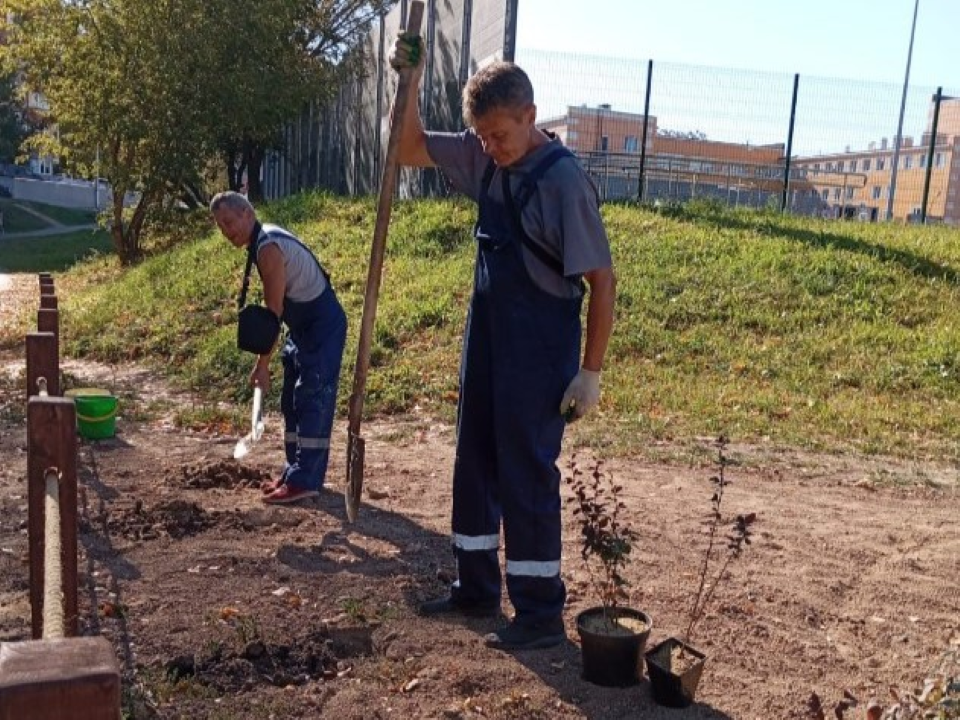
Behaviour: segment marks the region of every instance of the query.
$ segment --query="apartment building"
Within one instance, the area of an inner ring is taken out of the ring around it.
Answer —
[[[935,99],[931,104],[925,130],[918,141],[909,136],[902,137],[898,156],[892,218],[905,221],[919,221],[925,186],[929,174],[929,186],[927,190],[927,221],[960,226],[960,98],[943,98],[940,105],[936,136],[933,138],[933,122],[936,109]],[[883,139],[869,143],[866,149],[799,158],[794,161],[795,176],[807,183],[806,197],[819,199],[827,216],[866,220],[886,220],[893,180],[893,165],[896,153],[896,140]]]
[[[646,129],[646,148],[642,194],[645,199],[687,200],[696,197],[714,197],[732,204],[763,205],[782,191],[784,144],[754,145],[709,140],[695,133],[680,134],[660,129],[655,116],[649,116]],[[539,127],[556,133],[567,147],[576,153],[597,184],[603,199],[635,198],[639,195],[641,146],[644,136],[644,114],[614,110],[607,104],[594,107],[570,106],[565,114],[538,122]]]

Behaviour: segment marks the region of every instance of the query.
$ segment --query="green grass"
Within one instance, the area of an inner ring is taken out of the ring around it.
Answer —
[[[604,374],[602,411],[578,426],[577,440],[615,446],[617,451],[646,451],[653,440],[683,441],[724,431],[739,441],[770,442],[833,451],[850,450],[956,461],[960,448],[960,232],[950,228],[828,222],[698,205],[660,212],[610,204],[603,208],[619,278],[617,320]],[[184,385],[243,400],[251,359],[234,349],[235,297],[244,257],[212,231],[123,273],[108,256],[85,264],[63,277],[70,285],[61,298],[67,350],[111,361],[144,360],[170,371]],[[472,207],[464,201],[397,202],[391,225],[365,404],[369,414],[406,412],[415,406],[449,421],[455,410],[460,338],[472,276]],[[341,412],[351,387],[375,205],[373,199],[339,199],[315,193],[267,205],[263,218],[292,227],[313,247],[330,270],[351,322],[340,388]]]
[[[49,228],[52,224],[29,210],[34,210],[41,215],[56,223],[68,226],[88,225],[94,223],[96,219],[96,213],[92,211],[60,207],[37,202],[7,199],[0,199],[0,206],[3,210],[4,218],[4,233],[11,233],[30,232]]]
[[[63,225],[82,225],[91,224],[96,221],[96,212],[92,210],[87,210],[56,206],[38,202],[18,200],[17,203],[35,210],[45,216]]]
[[[112,253],[112,245],[109,235],[104,231],[95,231],[85,230],[58,235],[18,238],[0,236],[0,271],[11,273],[60,272],[95,254]]]
[[[23,209],[16,201],[6,200],[0,200],[0,207],[3,211],[4,229],[4,233],[11,233],[30,232],[47,228],[51,225],[39,217]]]

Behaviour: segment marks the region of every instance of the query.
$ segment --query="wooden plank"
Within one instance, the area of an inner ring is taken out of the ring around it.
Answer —
[[[40,309],[58,309],[58,297],[54,294],[41,294],[40,299]]]
[[[45,475],[48,468],[55,468],[61,475],[60,499],[61,503],[61,529],[65,630],[68,635],[77,634],[77,498],[75,406],[69,398],[33,396],[28,403],[27,423],[28,457],[28,539],[32,638],[39,639],[42,635],[44,551],[45,520],[44,515]]]
[[[33,332],[27,334],[25,339],[26,349],[26,386],[25,391],[26,399],[39,394],[38,380],[42,377],[46,379],[47,393],[52,396],[60,396],[59,369],[56,338],[52,332]]]
[[[30,641],[0,644],[0,720],[49,720],[65,718],[72,720],[120,720],[121,689],[119,669],[112,646],[102,636],[39,641]]]

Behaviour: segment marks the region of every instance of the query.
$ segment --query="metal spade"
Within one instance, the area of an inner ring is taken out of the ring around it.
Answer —
[[[237,442],[234,451],[233,457],[238,460],[243,458],[249,453],[253,446],[262,436],[264,429],[264,423],[262,417],[262,391],[260,387],[255,387],[253,397],[253,403],[251,415],[251,432]]]

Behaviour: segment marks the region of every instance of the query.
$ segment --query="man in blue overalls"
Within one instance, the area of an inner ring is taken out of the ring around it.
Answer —
[[[420,167],[439,166],[453,186],[480,205],[475,234],[478,244],[473,290],[462,351],[452,518],[453,543],[459,576],[448,596],[422,604],[422,614],[496,615],[500,607],[501,575],[498,554],[501,519],[505,542],[507,592],[516,614],[510,623],[485,639],[488,645],[503,649],[546,648],[566,640],[562,615],[567,591],[560,576],[561,540],[560,474],[556,465],[566,422],[581,417],[599,402],[601,367],[613,325],[615,282],[607,237],[600,217],[596,188],[574,157],[557,139],[537,129],[532,85],[518,66],[503,62],[490,64],[470,79],[463,92],[463,112],[468,131],[459,133],[425,133],[416,104],[409,102],[400,140],[401,163]],[[393,45],[390,63],[400,71],[414,72],[417,82],[422,71],[421,38],[403,35]],[[581,361],[581,307],[585,281],[589,289],[586,340]]]
[[[285,504],[318,495],[325,478],[341,363],[346,336],[346,316],[330,284],[329,277],[312,252],[292,234],[275,225],[261,224],[248,200],[240,193],[226,192],[217,195],[209,206],[221,231],[235,247],[248,249],[250,264],[256,265],[263,284],[265,304],[289,329],[281,354],[283,370],[281,406],[285,424],[285,445],[286,463],[279,477],[264,486],[264,503]],[[251,385],[267,391],[270,383],[269,362],[275,347],[275,339],[267,351],[259,353],[250,378]]]

